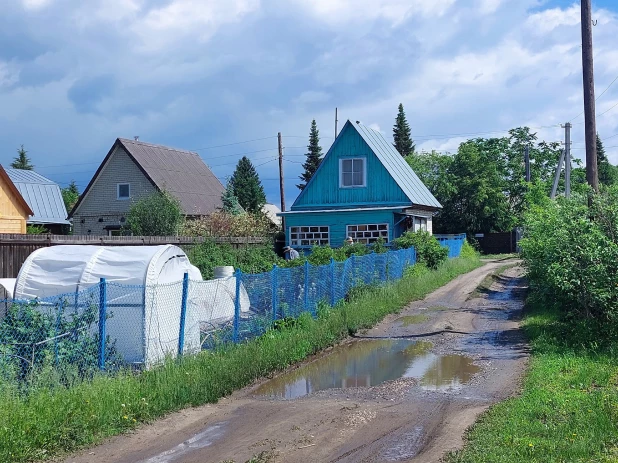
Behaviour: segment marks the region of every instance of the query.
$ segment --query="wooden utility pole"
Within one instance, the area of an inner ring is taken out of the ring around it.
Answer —
[[[278,142],[279,164],[280,188],[280,199],[281,211],[285,213],[285,199],[284,184],[283,161],[283,155],[282,136],[280,131],[278,134]]]
[[[586,153],[586,177],[588,184],[592,187],[595,192],[598,192],[598,173],[597,164],[596,141],[595,102],[593,59],[592,28],[591,5],[591,0],[581,0],[581,20],[582,42],[583,87],[584,94],[585,135]]]
[[[338,115],[338,109],[336,106],[335,113],[335,140],[337,136]]]

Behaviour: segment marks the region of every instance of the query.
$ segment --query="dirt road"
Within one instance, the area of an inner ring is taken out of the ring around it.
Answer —
[[[455,280],[431,294],[423,301],[413,303],[399,314],[390,316],[374,328],[354,339],[270,381],[265,381],[239,391],[218,403],[176,413],[130,435],[112,439],[104,444],[67,459],[66,463],[98,462],[102,463],[245,462],[253,458],[252,462],[436,462],[448,451],[461,446],[463,432],[487,406],[514,394],[528,357],[517,325],[525,289],[520,267],[508,269],[485,293],[469,298],[485,276],[508,262],[491,262]]]

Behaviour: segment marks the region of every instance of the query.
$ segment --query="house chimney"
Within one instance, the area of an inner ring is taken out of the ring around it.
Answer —
[[[139,136],[134,136],[134,140],[137,141],[139,141]]]
[[[360,124],[362,122],[360,121],[356,121],[357,124]]]

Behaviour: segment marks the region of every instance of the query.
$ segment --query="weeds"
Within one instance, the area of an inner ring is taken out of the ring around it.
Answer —
[[[419,299],[461,274],[468,272],[481,265],[480,260],[459,258],[444,262],[439,269],[416,276],[407,275],[401,280],[382,287],[367,287],[355,293],[348,302],[343,302],[332,308],[321,304],[314,319],[306,312],[289,326],[270,330],[260,337],[238,345],[232,345],[167,363],[155,369],[137,374],[126,371],[113,376],[96,376],[90,381],[76,384],[69,388],[53,387],[32,388],[26,397],[6,383],[0,383],[0,461],[22,462],[48,459],[55,455],[99,442],[106,437],[129,431],[139,425],[181,408],[215,402],[230,393],[276,371],[281,370],[343,339],[350,333],[373,326],[387,314],[397,312],[411,301]]]

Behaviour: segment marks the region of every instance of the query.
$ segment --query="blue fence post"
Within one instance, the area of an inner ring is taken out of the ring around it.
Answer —
[[[235,273],[235,309],[233,327],[233,342],[238,344],[239,340],[239,334],[240,312],[240,305],[241,287],[242,273],[240,269],[237,269]]]
[[[350,256],[351,274],[351,285],[350,285],[352,288],[356,286],[356,256],[357,255],[353,254]]]
[[[306,260],[304,264],[304,309],[305,311],[309,311],[309,262]]]
[[[179,338],[178,343],[178,359],[183,355],[184,349],[185,330],[186,318],[187,306],[189,283],[189,277],[188,272],[185,272],[183,277],[182,294],[181,306],[180,317]]]
[[[100,370],[105,370],[106,340],[106,328],[107,296],[106,279],[101,277],[99,287],[99,336],[99,342],[98,365]]]
[[[278,316],[278,266],[273,264],[273,268],[271,272],[272,299],[272,317],[273,321],[277,320]]]
[[[332,307],[334,307],[336,302],[336,291],[335,270],[335,263],[334,258],[331,257],[330,262],[330,266],[331,288],[331,298],[330,302]]]

